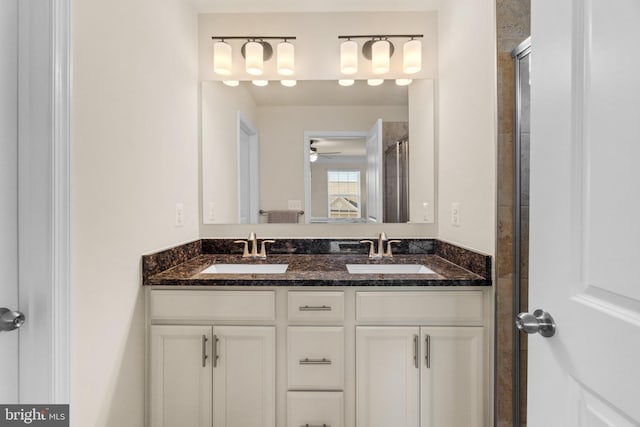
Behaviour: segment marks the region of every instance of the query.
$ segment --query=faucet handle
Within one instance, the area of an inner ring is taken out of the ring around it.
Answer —
[[[258,258],[262,259],[266,259],[267,255],[266,252],[266,243],[274,243],[277,241],[275,240],[263,240],[261,243],[261,247],[260,252],[258,256]]]
[[[244,244],[243,254],[242,257],[245,258],[249,257],[248,245],[248,241],[246,240],[235,240],[234,243]]]
[[[256,233],[252,231],[249,236],[247,240],[252,241],[252,240],[256,240],[257,238]]]
[[[399,243],[402,241],[400,240],[388,240],[387,243],[386,251],[384,255],[384,256],[391,257],[393,256],[391,246],[392,243]]]
[[[368,243],[369,245],[369,255],[368,253],[369,258],[373,258],[374,256],[374,242],[371,240],[360,240],[360,243]]]

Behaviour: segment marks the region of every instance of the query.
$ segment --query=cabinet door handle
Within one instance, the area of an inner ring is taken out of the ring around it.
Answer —
[[[419,337],[418,335],[414,335],[414,366],[417,368],[419,368]]]
[[[332,361],[329,359],[324,358],[320,359],[314,359],[304,358],[306,359],[301,359],[299,362],[300,365],[331,365]]]
[[[430,335],[426,335],[425,342],[426,346],[425,355],[426,368],[430,370],[430,364],[431,364],[430,360],[430,356],[431,344]]]
[[[213,368],[217,367],[218,359],[219,359],[218,352],[218,343],[219,339],[218,339],[217,335],[213,335],[213,339],[212,343],[213,349],[212,354],[213,352]]]
[[[309,423],[299,426],[302,427],[330,427],[330,425],[328,424],[316,424],[318,425],[308,424]]]
[[[206,353],[206,344],[208,340],[208,338],[203,333],[201,342],[202,344],[202,367],[205,367],[206,365],[206,360],[208,357]]]
[[[304,305],[306,306],[301,306],[299,307],[299,311],[331,311],[333,307],[325,305],[319,306],[314,306]]]

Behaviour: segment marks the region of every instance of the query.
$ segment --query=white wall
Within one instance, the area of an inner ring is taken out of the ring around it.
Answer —
[[[458,0],[443,2],[439,15],[439,42],[438,125],[439,129],[438,150],[438,234],[441,239],[490,254],[495,254],[496,170],[496,92],[495,2],[491,0]],[[455,228],[451,223],[451,206],[453,202],[461,203],[460,226]]]
[[[367,132],[378,118],[388,121],[408,121],[407,106],[319,106],[315,107],[305,106],[265,106],[258,108],[258,127],[260,135],[260,201],[262,209],[286,209],[288,200],[301,200],[304,206],[305,197],[304,180],[304,131],[356,131]]]
[[[197,14],[185,1],[72,0],[73,69],[72,120],[72,321],[72,417],[74,427],[141,427],[144,415],[144,307],[140,263],[141,254],[198,238],[197,119],[198,114]],[[175,226],[175,202],[184,203],[185,226]]]
[[[222,224],[237,223],[239,218],[238,205],[238,111],[255,127],[257,122],[255,102],[248,91],[243,87],[228,87],[217,82],[202,82],[201,87],[201,145],[202,167],[201,171],[202,181],[202,217],[205,222]],[[214,204],[213,210],[214,214],[212,220],[210,209],[210,203]]]

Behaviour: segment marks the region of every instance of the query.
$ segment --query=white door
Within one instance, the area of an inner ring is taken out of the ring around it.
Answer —
[[[247,119],[239,112],[238,115],[238,172],[239,224],[254,224],[258,223],[259,208],[259,176],[258,135],[257,131]]]
[[[553,317],[557,326],[555,337],[545,338],[537,334],[529,336],[528,423],[531,427],[564,426],[640,426],[640,400],[637,389],[640,382],[640,282],[637,269],[640,252],[640,140],[638,136],[640,121],[640,57],[636,51],[640,33],[640,2],[636,0],[533,0],[532,7],[531,119],[532,123],[530,209],[530,309],[546,309]]]
[[[18,14],[18,0],[3,0],[0,4],[0,175],[0,307],[18,310],[18,237],[17,206],[18,202],[17,137],[17,110],[18,100],[17,96]],[[18,388],[18,330],[0,333],[0,403],[18,403]]]
[[[421,327],[420,375],[421,379],[421,427],[482,427],[485,423],[483,411],[484,400],[483,391],[483,327]]]
[[[382,190],[383,186],[382,182],[383,178],[382,153],[382,119],[378,119],[369,131],[366,140],[367,164],[366,170],[367,208],[367,222],[379,223],[383,223],[383,199]]]
[[[150,427],[212,427],[212,326],[151,325],[150,333]]]
[[[213,332],[217,358],[213,371],[214,400],[213,417],[215,427],[275,427],[275,328],[270,326],[214,326]]]
[[[358,427],[416,427],[420,426],[419,413],[419,367],[418,352],[420,327],[356,327],[356,418]]]

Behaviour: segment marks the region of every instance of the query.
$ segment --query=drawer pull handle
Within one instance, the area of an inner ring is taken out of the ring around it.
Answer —
[[[306,423],[308,424],[301,425],[300,427],[330,427],[330,425],[328,424],[317,424],[319,425],[310,424]]]
[[[414,351],[413,359],[414,361],[414,366],[419,369],[419,337],[418,335],[414,335],[413,343],[414,345],[413,349]]]
[[[219,339],[216,334],[215,336],[214,334],[212,343],[213,345],[213,352],[212,350],[213,356],[213,368],[217,367],[218,363],[219,356],[218,353],[218,343]]]
[[[301,306],[299,307],[299,311],[331,311],[333,307],[325,305],[319,306],[314,306],[304,305],[306,306]]]
[[[331,365],[332,361],[329,359],[324,358],[320,359],[314,359],[304,358],[306,359],[301,359],[299,362],[300,365]]]
[[[426,344],[425,358],[426,364],[426,368],[430,370],[431,364],[431,342],[430,335],[426,335],[426,340],[425,338]]]
[[[206,367],[206,361],[208,357],[208,356],[206,353],[206,344],[208,340],[207,336],[203,334],[202,337],[201,341],[202,347],[202,366],[203,368]]]

